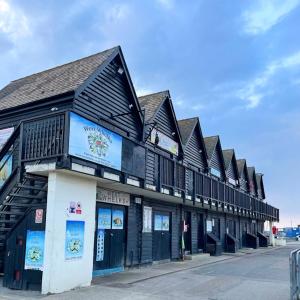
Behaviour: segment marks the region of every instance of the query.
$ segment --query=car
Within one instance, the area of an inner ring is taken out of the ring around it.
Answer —
[[[296,241],[300,241],[300,235],[296,235],[295,239],[296,237]]]

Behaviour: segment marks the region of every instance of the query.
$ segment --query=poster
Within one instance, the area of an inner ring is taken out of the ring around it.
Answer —
[[[164,134],[160,132],[155,129],[154,128],[151,132],[151,139],[150,137],[151,143],[155,144],[156,136],[157,135],[159,139],[158,146],[170,152],[175,155],[178,155],[179,152],[178,151],[179,148],[178,143],[173,140]]]
[[[74,113],[70,113],[70,127],[69,150],[69,154],[77,157],[103,165],[117,170],[121,170],[122,146],[122,137],[119,135],[99,125],[81,117]]]
[[[161,231],[162,227],[162,216],[157,214],[155,214],[155,218],[154,223],[155,223],[154,226],[154,230],[159,231]]]
[[[85,222],[83,221],[73,221],[67,220],[66,223],[66,230],[65,251],[65,259],[68,260],[77,259],[82,258],[83,254],[84,246],[84,232]]]
[[[105,241],[104,237],[105,231],[102,229],[98,229],[97,232],[97,242],[96,257],[96,261],[103,261],[104,257],[104,241]]]
[[[123,224],[124,220],[123,215],[123,210],[117,210],[113,209],[112,212],[112,229],[123,229]]]
[[[24,269],[40,270],[43,271],[44,253],[45,232],[43,231],[35,231],[27,230],[26,244],[25,257],[25,264]]]
[[[162,229],[160,230],[165,231],[169,231],[169,216],[162,216]]]
[[[1,150],[6,142],[9,138],[13,132],[14,131],[14,127],[9,127],[11,128],[1,129],[0,132],[0,150]]]
[[[111,209],[107,208],[99,208],[98,213],[98,229],[111,229]]]
[[[12,171],[12,156],[5,155],[1,161],[0,164],[0,188],[1,188],[9,176],[11,175]]]
[[[206,222],[207,232],[210,232],[208,233],[212,232],[212,221],[211,220],[207,220]]]
[[[143,232],[152,232],[152,207],[143,206]]]

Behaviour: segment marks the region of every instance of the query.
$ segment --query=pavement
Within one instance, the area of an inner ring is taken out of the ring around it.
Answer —
[[[244,249],[234,254],[226,254],[216,257],[212,257],[206,254],[193,256],[191,260],[187,260],[183,262],[173,262],[132,269],[104,277],[99,277],[94,279],[91,287],[78,289],[55,295],[42,295],[38,292],[9,290],[5,288],[0,288],[0,299],[44,299],[48,300],[59,299],[70,299],[74,300],[89,299],[103,299],[108,300],[115,299],[122,300],[171,299],[224,300],[261,300],[280,300],[289,299],[289,253],[294,249],[300,247],[300,242],[290,243],[283,247],[252,249]]]

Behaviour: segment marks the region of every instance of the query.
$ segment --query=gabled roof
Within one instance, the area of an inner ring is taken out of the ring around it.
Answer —
[[[263,174],[261,173],[256,173],[256,180],[258,184],[259,182],[262,193],[262,198],[265,199],[265,194],[263,180]]]
[[[229,167],[231,162],[232,162],[233,166],[234,169],[237,177],[239,178],[239,173],[236,159],[234,149],[225,149],[227,150],[223,150],[223,154],[225,166],[225,170],[227,171]]]
[[[246,171],[247,171],[247,169],[246,160],[244,159],[238,159],[237,162],[238,169],[239,173],[239,177],[241,177],[243,171],[246,166]],[[247,178],[248,176],[248,172],[245,173],[247,174]]]
[[[199,135],[200,133],[200,138],[202,145],[204,153],[206,166],[207,166],[207,159],[208,157],[204,140],[200,124],[199,118],[197,117],[193,117],[193,118],[178,120],[178,124],[180,131],[183,145],[186,146],[191,138],[193,134],[194,130],[198,129]]]
[[[147,122],[155,117],[156,114],[159,109],[166,98],[170,98],[170,94],[168,90],[164,91],[163,91],[138,97],[139,102],[142,109],[145,109],[145,121]]]
[[[248,167],[247,169],[248,171],[250,182],[253,178],[254,186],[255,191],[257,191],[257,183],[256,178],[255,167]]]
[[[15,107],[21,105],[29,104],[36,101],[67,93],[74,91],[88,79],[96,70],[100,66],[108,59],[119,51],[120,47],[114,47],[114,48],[65,64],[60,66],[25,77],[11,82],[0,91],[0,110],[3,110]]]

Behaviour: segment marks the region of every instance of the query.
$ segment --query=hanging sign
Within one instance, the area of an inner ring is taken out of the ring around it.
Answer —
[[[42,223],[43,219],[43,209],[36,209],[35,214],[35,223],[39,224]]]
[[[104,257],[104,243],[105,239],[104,237],[105,231],[102,229],[98,229],[97,232],[97,242],[96,257],[96,261],[103,261]]]
[[[84,232],[85,222],[83,221],[73,221],[67,220],[66,223],[66,230],[65,251],[65,259],[68,260],[78,259],[82,258],[83,254],[84,246]]]
[[[123,210],[117,210],[113,209],[112,212],[112,229],[123,229],[124,216],[123,215]]]
[[[151,143],[156,144],[156,136],[158,136],[158,146],[168,151],[177,156],[178,156],[179,150],[178,150],[179,148],[178,143],[173,140],[164,134],[160,132],[155,129],[154,128],[151,132],[151,136],[150,139]]]
[[[4,145],[10,137],[14,130],[14,127],[9,127],[11,128],[1,129],[0,132],[0,150],[2,149]]]
[[[113,204],[128,206],[130,205],[130,195],[126,193],[115,191],[108,190],[102,189],[98,189],[97,192],[97,201]]]
[[[143,232],[147,233],[148,232],[152,232],[152,207],[143,206]]]
[[[45,231],[35,231],[27,230],[26,244],[25,257],[25,264],[24,269],[39,270],[43,271],[44,253]]]
[[[99,208],[98,213],[98,229],[111,229],[111,209],[107,208]]]
[[[74,113],[70,113],[70,127],[69,150],[69,154],[74,156],[106,166],[117,170],[121,170],[122,150],[122,137],[115,133]]]

